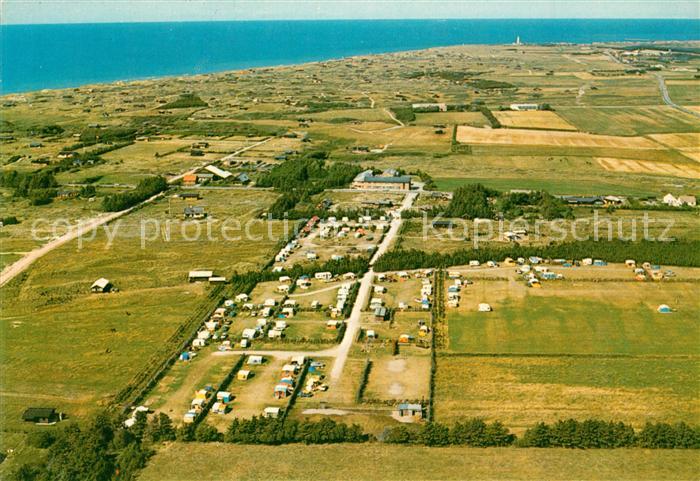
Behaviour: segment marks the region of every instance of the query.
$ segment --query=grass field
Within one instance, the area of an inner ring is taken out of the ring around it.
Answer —
[[[434,125],[438,124],[461,125],[469,125],[477,127],[482,127],[488,124],[488,120],[479,112],[435,112],[431,113],[416,113],[416,120],[411,123],[418,125]]]
[[[493,113],[503,126],[513,128],[549,129],[554,130],[576,130],[576,127],[573,126],[554,112],[548,111],[497,111]]]
[[[661,105],[653,107],[619,107],[615,108],[575,107],[557,107],[557,113],[567,121],[582,131],[598,134],[609,135],[643,135],[657,133],[690,132],[699,132],[697,119],[690,115],[678,111],[670,107]]]
[[[13,197],[10,189],[0,189],[0,218],[14,216],[19,220],[19,224],[3,226],[0,230],[0,244],[3,256],[2,266],[17,259],[25,253],[43,244],[54,237],[64,234],[67,230],[67,223],[75,224],[80,221],[95,217],[101,213],[99,202],[89,202],[85,199],[55,199],[52,203],[42,206],[32,206],[29,200]],[[62,222],[54,227],[53,223],[58,220]]]
[[[485,177],[463,177],[435,178],[436,184],[439,190],[453,191],[460,186],[468,184],[479,183],[498,190],[525,189],[534,190],[545,190],[554,195],[558,194],[565,195],[625,195],[638,196],[659,195],[663,191],[659,184],[658,175],[648,179],[640,179],[644,182],[636,183],[630,182],[631,178],[621,179],[617,183],[614,179],[596,180],[592,177],[588,179],[574,179],[564,180],[543,178],[539,179],[514,177],[497,178]],[[700,192],[700,185],[693,183],[690,188],[691,192]]]
[[[541,289],[527,289],[522,281],[476,281],[462,292],[462,305],[455,311],[448,311],[450,350],[456,352],[485,353],[676,355],[700,355],[699,343],[700,327],[697,323],[698,301],[694,295],[697,285],[693,282],[675,282],[661,283],[554,281],[545,283]],[[656,308],[663,303],[672,304],[677,311],[668,316],[656,313]],[[477,305],[483,302],[491,304],[493,312],[477,312]]]
[[[439,422],[451,423],[462,417],[481,417],[491,420],[499,420],[520,434],[539,421],[550,422],[570,418],[583,419],[594,418],[626,422],[638,427],[647,422],[686,422],[696,425],[700,420],[700,401],[696,398],[700,385],[697,374],[700,370],[699,358],[673,357],[624,358],[606,357],[506,357],[452,356],[438,356],[436,385],[435,416]]]
[[[13,303],[4,303],[2,316],[3,344],[2,367],[5,372],[3,385],[12,387],[3,391],[3,425],[19,428],[22,408],[36,404],[37,395],[76,418],[100,407],[132,377],[144,367],[144,361],[154,355],[180,324],[187,320],[204,300],[208,289],[205,284],[187,284],[187,271],[198,268],[209,268],[228,277],[235,270],[255,269],[272,256],[276,242],[264,240],[266,227],[258,223],[250,231],[264,239],[251,243],[244,240],[228,242],[204,239],[188,241],[174,233],[169,242],[161,235],[155,236],[141,249],[139,239],[140,219],[168,219],[168,200],[161,200],[123,218],[111,245],[105,231],[98,232],[93,240],[84,240],[81,250],[77,241],[64,245],[41,258],[28,270],[3,288],[0,293],[4,299],[15,299]],[[212,216],[220,222],[227,214],[243,221],[252,217],[274,198],[274,194],[265,192],[219,191],[204,194],[203,200]],[[90,284],[100,277],[108,277],[120,291],[103,295],[89,294]]]
[[[534,479],[565,480],[686,480],[696,479],[696,467],[700,459],[695,450],[592,450],[489,448],[485,449],[408,447],[372,444],[311,446],[292,445],[276,447],[227,445],[223,444],[174,443],[167,446],[149,464],[139,479],[145,480],[258,480],[374,480],[378,478],[397,481],[414,480],[530,480]]]
[[[108,184],[112,183],[137,184],[142,178],[152,175],[170,173],[179,173],[199,165],[207,160],[212,161],[216,156],[195,157],[191,156],[189,147],[194,141],[185,139],[168,139],[156,141],[140,141],[119,149],[110,152],[102,156],[105,162],[89,169],[75,172],[68,171],[60,174],[58,178],[60,182],[79,182],[88,176],[92,177],[101,176],[97,183]]]
[[[689,165],[638,160],[609,158],[596,158],[596,160],[606,171],[652,174],[690,178],[696,179],[700,179],[700,166],[696,165]]]

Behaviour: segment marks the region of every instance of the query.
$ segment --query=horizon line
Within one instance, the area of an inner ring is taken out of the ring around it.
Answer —
[[[504,21],[518,20],[529,21],[540,21],[559,20],[563,21],[576,20],[601,21],[646,21],[650,20],[663,21],[691,21],[700,22],[700,18],[696,17],[452,17],[448,18],[343,18],[309,19],[290,18],[286,19],[231,19],[219,20],[215,19],[207,20],[156,20],[130,21],[112,21],[108,20],[102,21],[77,22],[15,23],[0,22],[0,27],[25,26],[85,25],[146,24],[162,24],[209,23],[227,23],[266,22],[332,22],[345,21],[349,22],[416,21],[456,21],[469,20],[478,21],[482,20],[487,21],[499,20]]]

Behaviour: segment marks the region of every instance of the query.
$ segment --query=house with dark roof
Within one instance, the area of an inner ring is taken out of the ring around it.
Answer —
[[[201,219],[206,218],[207,214],[203,206],[188,206],[184,208],[184,217],[187,219]]]
[[[63,415],[57,412],[55,408],[39,407],[28,407],[22,415],[22,420],[26,422],[32,422],[38,424],[54,424],[62,419]]]

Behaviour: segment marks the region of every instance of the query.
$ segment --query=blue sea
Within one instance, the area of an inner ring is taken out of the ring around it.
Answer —
[[[73,87],[92,83],[175,75],[204,73],[253,67],[292,64],[358,55],[464,44],[503,44],[513,42],[518,35],[523,43],[584,43],[617,41],[700,40],[700,20],[529,20],[432,20],[270,21],[32,25],[0,26],[1,92],[12,93],[51,88]]]

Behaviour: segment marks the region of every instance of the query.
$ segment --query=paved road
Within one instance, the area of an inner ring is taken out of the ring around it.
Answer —
[[[37,260],[57,248],[81,236],[90,231],[121,217],[135,209],[153,201],[163,195],[163,193],[155,195],[132,207],[121,211],[102,215],[90,220],[75,227],[70,230],[65,234],[55,239],[32,251],[14,263],[8,266],[0,272],[0,286],[4,285],[25,270]],[[172,184],[180,180],[186,175],[192,174],[196,172],[205,165],[211,162],[207,163],[172,177],[168,179],[168,183]],[[273,137],[270,137],[261,141],[241,149],[231,154],[227,157],[231,157],[269,141]]]
[[[222,351],[212,354],[218,356],[233,356],[242,354],[251,355],[260,355],[281,358],[288,358],[301,355],[317,358],[326,357],[335,357],[330,376],[331,381],[337,381],[341,377],[351,347],[359,331],[362,311],[368,300],[371,293],[374,275],[372,266],[381,255],[387,251],[398,234],[402,220],[400,216],[400,212],[411,207],[419,192],[410,192],[405,197],[401,205],[397,210],[399,215],[392,220],[390,228],[370,260],[370,270],[361,278],[358,294],[347,322],[346,330],[342,342],[338,345],[325,350],[313,351],[273,350]],[[334,286],[322,290],[337,289],[338,285]]]
[[[345,334],[341,343],[337,349],[337,355],[330,374],[331,381],[336,381],[341,377],[351,346],[355,339],[360,326],[362,311],[368,300],[371,293],[374,274],[373,265],[380,256],[387,251],[398,233],[401,226],[402,219],[399,214],[404,210],[410,208],[418,194],[417,192],[410,192],[406,196],[398,210],[398,216],[392,220],[390,228],[370,260],[370,267],[366,274],[362,277],[356,300],[350,315],[348,319]]]
[[[691,115],[698,117],[700,117],[700,113],[676,104],[671,100],[664,78],[661,74],[657,73],[655,75],[657,79],[660,91],[663,99],[666,104],[678,110]]]

